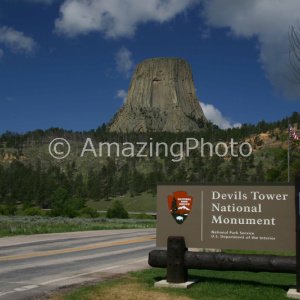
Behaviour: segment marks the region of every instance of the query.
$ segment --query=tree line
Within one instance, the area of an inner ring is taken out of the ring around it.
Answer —
[[[245,157],[237,157],[201,156],[198,151],[192,151],[190,157],[174,164],[171,156],[147,157],[129,157],[118,160],[114,158],[106,158],[100,166],[91,167],[85,172],[80,171],[75,161],[69,162],[63,166],[59,164],[42,165],[41,160],[37,160],[33,163],[26,164],[17,159],[6,166],[0,164],[0,203],[8,208],[9,213],[13,213],[15,205],[21,205],[25,209],[34,207],[51,208],[52,215],[59,215],[76,216],[76,212],[83,209],[82,213],[93,214],[94,212],[84,211],[87,198],[97,201],[127,194],[133,197],[145,192],[156,194],[157,183],[162,182],[226,182],[230,183],[241,182],[285,182],[287,177],[287,149],[272,149],[268,152],[262,152],[259,157],[252,155]],[[183,141],[192,135],[188,133],[166,133],[162,132],[152,133],[112,133],[108,131],[104,123],[98,130],[87,132],[75,132],[52,128],[45,131],[39,130],[22,135],[10,133],[3,134],[0,139],[1,151],[10,147],[15,148],[22,152],[23,147],[47,142],[51,139],[59,136],[84,141],[87,136],[91,136],[96,140],[121,143],[128,142],[149,141],[150,136],[154,143],[163,141],[168,144]],[[233,137],[236,141],[243,140],[252,135],[280,128],[286,130],[289,123],[300,123],[300,113],[293,113],[291,117],[278,122],[268,123],[263,121],[255,125],[244,124],[241,128],[234,128],[226,130],[221,130],[214,126],[210,131],[205,130],[193,134],[194,138],[212,142],[225,141]],[[300,162],[299,143],[292,142],[290,158],[291,178],[300,168]],[[270,165],[265,166],[267,160]],[[255,143],[259,145],[260,140]]]
[[[275,122],[267,122],[263,121],[259,122],[255,125],[251,124],[244,124],[239,128],[231,128],[223,130],[209,122],[204,129],[198,132],[181,132],[177,133],[167,132],[146,132],[148,133],[136,132],[121,133],[119,132],[111,132],[107,129],[107,125],[104,123],[95,130],[79,132],[74,132],[70,130],[65,130],[58,128],[50,128],[44,131],[39,129],[22,134],[8,131],[4,133],[0,136],[0,148],[14,148],[21,151],[23,147],[35,145],[48,144],[52,139],[60,137],[64,138],[68,140],[73,140],[83,142],[89,137],[96,141],[124,143],[129,141],[133,143],[149,141],[149,137],[153,138],[153,142],[165,141],[169,145],[178,141],[182,141],[191,136],[199,140],[202,138],[208,142],[228,141],[232,138],[236,141],[241,141],[248,137],[269,131],[273,132],[277,127],[281,130],[286,130],[290,124],[296,123],[300,124],[300,114],[297,112],[293,112],[291,116]]]

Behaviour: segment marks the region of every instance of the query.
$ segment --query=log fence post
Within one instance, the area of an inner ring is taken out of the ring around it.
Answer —
[[[168,236],[167,247],[167,282],[170,283],[183,283],[187,281],[187,268],[185,267],[184,256],[185,258],[185,253],[187,250],[185,243],[184,237],[170,236],[169,238]]]

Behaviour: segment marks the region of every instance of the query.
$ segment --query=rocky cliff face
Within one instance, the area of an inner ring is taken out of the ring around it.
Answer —
[[[193,81],[192,72],[190,65],[186,60],[178,58],[152,58],[144,61],[136,67],[128,92],[126,104],[121,108],[110,122],[109,127],[110,131],[130,132],[165,131],[177,132],[184,131],[199,131],[206,119],[198,101]]]

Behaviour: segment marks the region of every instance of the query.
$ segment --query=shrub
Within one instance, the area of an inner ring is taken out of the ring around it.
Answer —
[[[107,214],[106,212],[106,217],[109,218],[127,219],[129,218],[128,213],[125,209],[121,201],[118,200],[113,203],[113,207],[108,209]]]
[[[73,209],[70,207],[67,206],[63,208],[59,207],[55,207],[51,210],[50,215],[52,217],[57,217],[61,216],[70,218],[74,218],[77,217],[78,213]]]
[[[137,219],[156,219],[151,215],[149,215],[145,213],[141,213],[143,214],[139,214],[134,217]]]
[[[72,218],[74,218],[78,216],[78,212],[77,211],[83,208],[85,203],[85,200],[81,198],[69,198],[69,194],[67,190],[63,188],[59,188],[54,191],[54,192],[50,199],[51,201],[51,205],[52,209],[50,215],[54,217],[61,216]]]
[[[63,216],[71,218],[74,218],[78,216],[78,214],[74,209],[70,207],[65,207],[67,208],[64,208],[62,215]]]
[[[22,213],[23,215],[32,216],[42,216],[42,210],[40,208],[36,207],[28,207],[30,208],[26,208]]]
[[[4,207],[0,206],[0,214],[8,216],[9,215],[15,215],[15,214],[17,210],[18,209],[14,206],[8,206]]]
[[[82,208],[79,212],[79,216],[82,217],[95,218],[99,217],[99,214],[96,209],[95,209],[91,207],[84,207],[86,208]]]
[[[32,203],[29,201],[25,201],[22,206],[22,210],[25,211],[27,209],[32,207]]]
[[[71,198],[73,199],[68,199],[68,204],[72,209],[76,210],[80,210],[84,208],[85,204],[85,199],[81,198]]]

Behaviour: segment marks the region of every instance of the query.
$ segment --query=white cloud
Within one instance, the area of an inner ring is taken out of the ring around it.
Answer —
[[[222,113],[216,108],[212,105],[210,104],[206,104],[202,102],[200,102],[200,104],[203,110],[204,114],[208,120],[217,125],[222,129],[226,129],[236,127],[234,128],[238,128],[242,126],[242,125],[243,124],[239,123],[230,124],[230,119],[222,116]]]
[[[241,128],[242,127],[242,123],[235,123],[231,126],[234,128]]]
[[[245,0],[241,1],[233,0],[203,0],[204,7],[203,16],[205,17],[207,25],[219,27],[229,28],[229,36],[244,37],[244,38],[257,37],[260,54],[259,60],[266,73],[266,76],[275,88],[276,92],[281,92],[288,98],[300,98],[300,87],[295,85],[285,77],[291,76],[291,71],[289,67],[289,48],[288,31],[290,25],[294,25],[299,17],[300,5],[300,1],[296,0]]]
[[[132,59],[132,53],[124,46],[123,45],[117,53],[115,58],[117,66],[117,71],[124,74],[128,79],[131,75],[134,69],[135,65],[133,60]]]
[[[118,90],[117,93],[116,97],[119,98],[121,98],[123,100],[123,104],[125,104],[127,99],[127,93],[126,91],[122,89],[123,90]]]
[[[35,41],[30,37],[25,36],[24,33],[15,30],[11,27],[4,26],[0,28],[0,43],[4,44],[7,47],[13,52],[16,53],[21,53],[30,54],[34,53],[35,50],[37,45]]]
[[[56,32],[71,37],[97,31],[103,33],[107,38],[128,37],[132,37],[136,30],[138,24],[154,21],[159,23],[163,23],[170,20],[190,7],[195,3],[198,3],[202,0],[153,0],[149,1],[133,0],[66,0],[60,8],[60,17],[55,22],[55,26]]]

